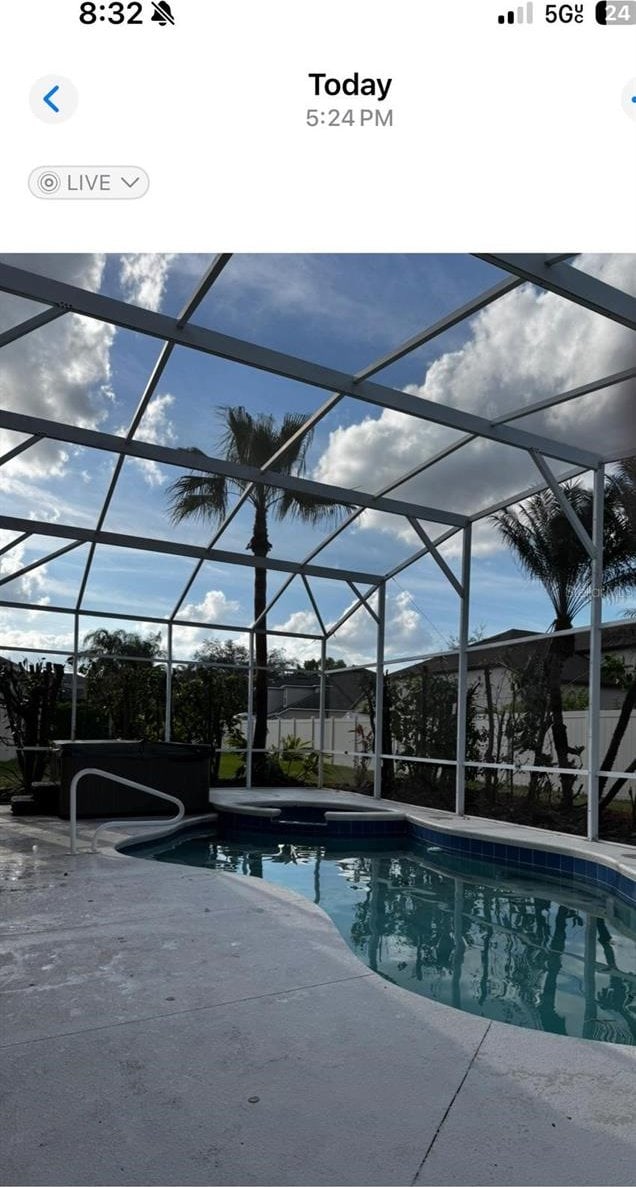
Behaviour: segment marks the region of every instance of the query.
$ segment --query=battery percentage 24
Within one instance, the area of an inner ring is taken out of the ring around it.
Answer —
[[[636,25],[636,0],[622,0],[622,2],[610,2],[610,0],[601,0],[596,5],[595,13],[597,24],[617,26],[632,24]]]

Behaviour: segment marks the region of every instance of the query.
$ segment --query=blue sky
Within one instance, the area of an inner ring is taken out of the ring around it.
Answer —
[[[192,319],[199,324],[353,373],[503,278],[493,267],[467,256],[269,256],[234,257]],[[491,418],[633,364],[633,344],[626,329],[525,285],[461,326],[443,335],[377,376],[381,382]],[[161,347],[158,342],[70,315],[2,350],[0,401],[5,407],[118,433],[126,430]],[[183,349],[175,350],[137,434],[142,439],[218,452],[219,408],[240,403],[254,413],[312,412],[331,394]],[[319,480],[375,492],[456,439],[456,433],[345,398],[317,427],[307,459],[307,472]],[[90,526],[96,523],[114,462],[107,454],[41,442],[0,469],[0,487],[8,514]],[[211,256],[94,256],[4,257],[21,266],[176,316],[210,262]],[[536,481],[533,466],[519,450],[476,441],[399,490],[395,496],[471,513]],[[163,615],[172,611],[192,571],[193,561],[97,547],[84,602],[85,609]],[[542,631],[550,626],[550,608],[542,589],[524,578],[488,520],[475,528],[471,625],[491,634],[512,626]],[[389,588],[387,652],[396,657],[441,648],[457,631],[457,598],[428,558],[404,572]],[[167,515],[167,487],[180,471],[127,459],[104,525],[107,530],[206,544],[213,527],[188,522],[175,529]],[[517,423],[522,427],[609,452],[623,450],[634,435],[633,391],[626,384]],[[394,517],[370,511],[317,558],[318,563],[382,573],[417,550],[420,542],[409,527]],[[206,564],[187,596],[183,615],[197,621],[245,624],[251,620],[252,572],[246,568]],[[1,587],[3,598],[31,605],[73,606],[89,549],[83,547]],[[0,607],[0,646],[69,647],[72,621],[60,615]],[[374,657],[373,619],[362,609],[335,637],[332,653],[354,663]],[[274,557],[301,560],[328,532],[290,521],[270,527]],[[317,633],[317,625],[303,587],[297,580],[272,611],[269,626]],[[586,256],[577,265],[631,291],[636,291],[636,257]],[[35,537],[0,557],[2,579],[64,543]],[[320,579],[314,586],[325,620],[332,623],[352,602],[349,587]],[[238,515],[218,545],[244,554],[252,529],[248,509]],[[0,331],[30,316],[38,306],[1,295]],[[184,658],[206,637],[206,631],[183,629],[177,639]],[[318,644],[292,639],[286,649],[298,658],[317,653]],[[444,552],[457,573],[460,559],[456,540]],[[2,433],[2,453],[20,441],[16,434]],[[284,578],[272,572],[268,586],[272,595]],[[606,606],[605,618],[619,617],[624,606]],[[82,633],[100,623],[84,619]],[[12,538],[3,532],[0,547]]]

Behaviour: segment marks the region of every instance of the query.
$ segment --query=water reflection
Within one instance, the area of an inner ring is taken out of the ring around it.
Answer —
[[[539,879],[488,863],[462,861],[439,852],[341,851],[287,841],[229,844],[204,837],[169,843],[153,856],[265,878],[307,895],[330,915],[352,949],[372,970],[407,989],[485,1017],[554,1033],[636,1045],[636,912],[597,891]]]

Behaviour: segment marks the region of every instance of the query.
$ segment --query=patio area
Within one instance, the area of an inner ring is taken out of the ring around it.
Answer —
[[[67,825],[54,818],[20,820],[3,809],[2,1040],[4,1073],[3,1184],[631,1184],[636,1157],[633,1111],[636,1050],[523,1030],[465,1014],[398,989],[368,970],[352,953],[322,910],[281,889],[225,874],[137,860],[106,846],[95,856],[86,850],[95,822],[80,825],[80,855],[69,855]]]

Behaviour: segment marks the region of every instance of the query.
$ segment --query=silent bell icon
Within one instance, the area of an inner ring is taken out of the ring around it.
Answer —
[[[170,24],[175,25],[175,19],[172,13],[170,5],[166,0],[153,0],[152,6],[154,10],[151,20],[162,25]]]

